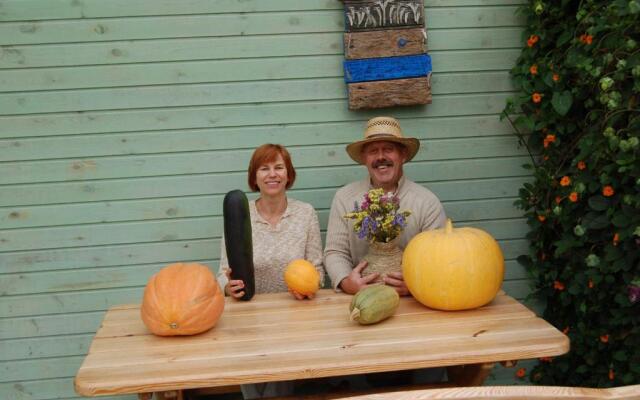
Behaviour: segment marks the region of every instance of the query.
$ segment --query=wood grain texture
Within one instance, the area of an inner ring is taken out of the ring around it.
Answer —
[[[547,386],[492,386],[434,389],[411,391],[393,392],[382,394],[373,394],[360,396],[338,397],[342,400],[425,400],[429,399],[468,400],[498,400],[502,399],[515,400],[561,400],[565,399],[584,400],[636,400],[640,398],[640,385],[634,385],[602,389],[557,386],[553,387]]]
[[[426,31],[421,28],[413,28],[411,29],[390,29],[362,32],[348,32],[344,34],[344,50],[346,59],[356,59],[382,57],[388,57],[419,54],[427,52],[426,39]]]
[[[287,57],[258,58],[223,60],[179,61],[172,63],[123,64],[68,67],[44,67],[40,69],[0,69],[0,92],[9,92],[13,91],[71,89],[156,85],[163,84],[183,84],[209,82],[230,82],[283,79],[337,77],[342,75],[342,56],[330,54],[322,55],[296,56],[294,61]],[[495,50],[435,51],[430,53],[437,70],[451,72],[481,72],[489,70],[509,70],[519,54],[519,50],[511,49]],[[372,43],[370,48],[363,49],[374,56],[393,56],[402,54],[386,54],[388,48]],[[389,31],[355,32],[354,36],[384,33]],[[408,41],[404,48],[417,47],[414,42]],[[425,53],[423,49],[416,48],[411,54]]]
[[[343,33],[328,33],[244,36],[217,38],[160,39],[87,43],[64,43],[53,46],[42,45],[30,46],[15,45],[3,47],[0,59],[0,69],[13,68],[46,67],[71,67],[93,65],[112,65],[141,62],[165,62],[199,60],[216,60],[261,57],[276,57],[318,55],[343,55]],[[429,51],[449,50],[511,49],[521,46],[519,27],[492,29],[475,29],[471,28],[455,29],[429,30]]]
[[[151,335],[141,321],[137,304],[114,307],[107,313],[75,380],[77,393],[88,396],[170,390],[294,379],[439,366],[468,364],[557,355],[568,352],[568,338],[507,295],[499,295],[490,305],[474,310],[459,312],[444,312],[428,309],[411,298],[404,297],[396,314],[385,322],[371,326],[360,326],[349,321],[347,317],[351,296],[322,289],[313,301],[296,301],[287,293],[256,295],[252,301],[241,303],[228,299],[225,312],[215,328],[203,334],[190,337],[161,338]]]
[[[430,77],[423,78],[418,78],[402,79],[386,81],[364,82],[348,84],[349,109],[353,110],[383,108],[389,107],[431,104],[431,90]]]
[[[48,19],[68,19],[166,15],[183,15],[187,9],[190,14],[226,13],[249,12],[267,12],[296,10],[300,11],[317,10],[342,10],[344,6],[337,1],[315,0],[280,0],[276,1],[252,0],[239,1],[235,0],[217,0],[213,1],[189,0],[178,2],[165,2],[159,3],[153,0],[113,0],[106,2],[102,0],[84,0],[80,3],[69,2],[68,0],[49,0],[47,10],[43,8],[38,0],[3,0],[3,14],[0,14],[0,21],[26,21]],[[488,6],[516,5],[523,4],[524,0],[430,0],[426,5],[429,12],[439,7]]]
[[[343,32],[345,14],[336,10],[301,11],[292,10],[281,12],[249,13],[222,13],[194,15],[159,15],[144,17],[112,18],[96,19],[84,18],[50,21],[36,21],[4,22],[0,27],[0,45],[18,45],[68,43],[79,42],[113,42],[131,40],[165,40],[173,38],[223,38],[236,36],[241,33],[246,36]],[[502,6],[500,7],[467,7],[434,9],[428,16],[428,29],[475,28],[502,26],[518,26],[522,20],[515,15],[516,6]],[[387,4],[387,17],[392,15],[395,20],[391,26],[424,26],[423,22],[415,23],[413,12],[408,6],[390,4],[388,0],[384,0]],[[354,14],[361,24],[357,29],[372,29],[372,20],[380,18],[375,10],[371,9],[367,18],[366,9],[362,11],[355,10]],[[424,9],[415,8],[418,14],[423,15]],[[399,0],[414,3],[423,0]],[[399,9],[403,22],[398,23]]]

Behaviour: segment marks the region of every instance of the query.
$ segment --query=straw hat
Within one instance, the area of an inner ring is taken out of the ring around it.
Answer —
[[[362,157],[362,147],[367,144],[378,141],[386,141],[398,143],[404,146],[407,150],[407,161],[410,161],[416,154],[420,146],[419,140],[415,138],[403,137],[399,121],[391,117],[376,117],[368,120],[364,135],[364,139],[347,145],[346,150],[350,157],[358,163],[363,164]]]

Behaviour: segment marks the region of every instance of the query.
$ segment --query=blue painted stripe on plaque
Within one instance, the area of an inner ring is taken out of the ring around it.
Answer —
[[[344,77],[346,83],[387,80],[418,77],[425,76],[431,72],[431,57],[427,54],[366,59],[348,60],[344,60]]]

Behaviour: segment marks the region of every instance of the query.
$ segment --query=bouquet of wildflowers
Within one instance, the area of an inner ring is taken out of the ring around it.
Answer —
[[[344,218],[355,220],[354,229],[360,239],[366,238],[369,242],[379,242],[386,243],[396,238],[401,232],[406,225],[406,218],[412,213],[409,211],[399,211],[399,198],[391,192],[385,193],[383,189],[371,189],[364,195],[364,199],[360,205],[356,202],[354,207],[354,211],[346,214]]]

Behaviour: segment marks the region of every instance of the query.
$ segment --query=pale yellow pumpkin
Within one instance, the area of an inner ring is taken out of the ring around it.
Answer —
[[[167,266],[151,277],[145,289],[141,310],[141,317],[144,323],[152,333],[162,336],[191,335],[203,332],[212,328],[217,322],[223,311],[225,302],[223,293],[213,274],[207,266],[195,263],[176,263]]]
[[[477,308],[492,301],[500,289],[504,278],[504,257],[496,240],[486,232],[480,229],[468,227],[454,229],[451,220],[447,220],[445,228],[423,232],[415,236],[408,244],[404,251],[402,269],[405,282],[410,292],[416,300],[431,308],[443,310],[460,310]]]
[[[295,259],[288,264],[284,273],[284,280],[288,288],[302,295],[307,296],[313,295],[319,290],[320,282],[320,276],[314,265],[309,261],[302,259]]]

